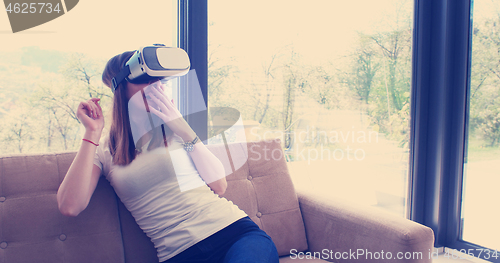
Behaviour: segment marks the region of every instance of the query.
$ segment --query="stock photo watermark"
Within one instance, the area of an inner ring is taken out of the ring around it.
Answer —
[[[299,252],[295,249],[290,249],[290,259],[294,260],[297,259],[312,259],[335,260],[382,260],[386,259],[409,260],[422,260],[424,256],[424,252],[393,252],[381,250],[379,251],[373,251],[366,249],[350,249],[347,251],[335,251],[327,249],[324,249],[320,252]]]
[[[79,0],[45,0],[36,2],[23,0],[4,0],[5,10],[8,16],[11,27],[13,33],[15,33],[38,26],[64,15],[72,9],[78,4]]]
[[[466,250],[464,249],[456,250],[458,249],[445,249],[444,253],[440,253],[438,248],[430,249],[426,252],[419,251],[393,252],[381,250],[379,251],[375,251],[367,249],[351,249],[344,251],[335,251],[328,249],[324,249],[320,251],[312,252],[303,252],[296,249],[291,249],[289,257],[293,260],[298,259],[311,259],[334,260],[383,260],[387,259],[392,260],[411,260],[436,259],[443,258],[457,260],[472,260],[475,258],[483,257],[486,259],[498,259],[500,256],[498,251],[489,249],[475,248]]]
[[[366,155],[366,151],[362,146],[368,144],[379,142],[379,133],[376,131],[356,130],[354,126],[349,130],[334,130],[328,131],[320,130],[312,126],[307,126],[305,130],[299,131],[286,132],[278,130],[272,130],[266,131],[261,134],[259,132],[260,127],[255,127],[250,130],[251,136],[258,141],[278,138],[283,142],[289,140],[290,144],[284,153],[276,149],[269,151],[264,145],[264,149],[257,151],[252,147],[257,147],[257,144],[249,148],[257,157],[250,158],[256,160],[264,159],[265,160],[278,160],[283,158],[283,154],[290,154],[294,156],[296,160],[307,160],[309,165],[311,161],[326,160],[332,160],[339,161],[343,160],[352,161],[361,161],[365,159]],[[333,148],[336,145],[342,145],[341,147]],[[309,147],[306,145],[314,145],[314,148]]]

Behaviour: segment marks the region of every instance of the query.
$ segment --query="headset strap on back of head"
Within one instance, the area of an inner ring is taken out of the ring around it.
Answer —
[[[112,89],[113,93],[114,93],[119,84],[129,76],[131,72],[130,69],[129,65],[126,65],[118,74],[117,76],[112,79]]]

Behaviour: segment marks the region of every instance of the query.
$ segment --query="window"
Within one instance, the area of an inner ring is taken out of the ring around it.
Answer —
[[[306,1],[236,1],[210,0],[208,6],[208,101],[212,124],[220,117],[213,109],[219,107],[230,107],[238,110],[241,114],[245,138],[240,138],[248,141],[280,138],[296,188],[304,188],[325,194],[379,207],[404,217],[407,200],[411,58],[413,1],[373,1],[367,0],[345,1],[316,1],[312,4]],[[210,144],[221,142],[221,135],[211,134]]]
[[[144,1],[140,4],[132,3],[126,4],[122,1],[100,1],[90,0],[80,2],[70,11],[59,18],[34,28],[12,34],[5,11],[0,13],[0,22],[2,38],[0,45],[0,120],[3,124],[0,128],[1,154],[14,153],[47,152],[76,150],[80,144],[83,127],[78,121],[75,114],[79,102],[87,100],[91,97],[100,97],[104,113],[107,117],[106,126],[109,127],[109,120],[112,92],[102,84],[101,74],[107,60],[119,53],[155,43],[162,43],[172,46],[177,46],[177,1]]]
[[[469,119],[467,145],[467,155],[464,166],[464,177],[462,218],[462,240],[493,249],[500,250],[500,228],[498,224],[496,204],[498,200],[498,185],[500,185],[500,173],[498,167],[500,163],[500,46],[499,38],[500,20],[500,1],[476,0],[474,2],[473,15],[474,21],[472,45],[472,60],[469,99]]]

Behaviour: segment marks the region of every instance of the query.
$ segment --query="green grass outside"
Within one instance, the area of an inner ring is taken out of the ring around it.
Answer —
[[[500,162],[500,146],[492,147],[485,146],[486,144],[482,139],[474,138],[469,137],[468,148],[468,162],[477,162],[482,161],[499,160]]]

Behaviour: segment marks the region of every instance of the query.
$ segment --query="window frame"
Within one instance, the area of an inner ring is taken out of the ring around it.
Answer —
[[[467,82],[468,76],[460,79],[453,77],[468,74],[470,66],[470,61],[467,49],[470,44],[468,34],[468,21],[462,16],[457,15],[457,10],[464,11],[467,0],[441,0],[437,1],[423,0],[415,0],[414,34],[412,79],[411,134],[411,150],[410,169],[412,181],[412,201],[410,219],[433,228],[436,238],[436,246],[448,245],[456,234],[454,230],[458,224],[456,216],[459,212],[459,205],[461,198],[461,185],[463,158],[466,111]],[[466,27],[465,33],[459,34]]]
[[[412,76],[412,88],[410,152],[411,202],[410,219],[433,228],[435,235],[435,247],[446,247],[459,250],[463,249],[468,250],[485,249],[485,247],[461,240],[461,217],[464,162],[467,148],[470,78],[471,74],[472,16],[472,0],[415,0]],[[480,257],[491,262],[500,262],[498,259],[485,259],[484,254]]]
[[[205,103],[205,107],[208,107],[208,13],[208,0],[178,0],[178,46],[186,51],[190,58],[191,65],[191,69],[196,71],[200,89]],[[208,138],[208,111],[196,112],[194,98],[190,97],[193,87],[198,86],[190,84],[187,78],[181,77],[179,85],[179,109],[182,115],[186,116],[186,120],[202,141],[207,142]]]

